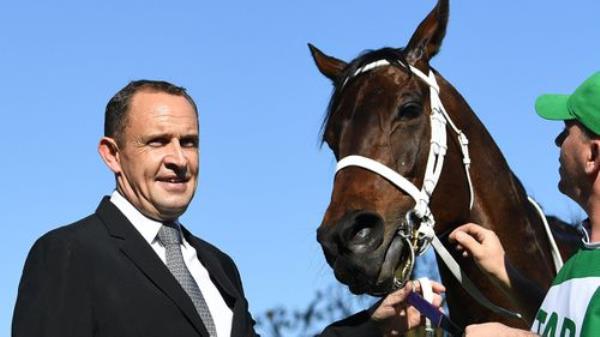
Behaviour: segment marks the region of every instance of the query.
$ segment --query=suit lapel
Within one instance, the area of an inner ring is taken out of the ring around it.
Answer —
[[[243,305],[242,296],[242,289],[238,289],[232,281],[233,275],[228,275],[223,267],[223,263],[215,253],[208,246],[208,244],[192,235],[187,229],[183,228],[184,235],[186,239],[196,250],[199,259],[209,273],[211,279],[218,289],[223,298],[232,311],[233,315],[232,319],[231,336],[243,336],[245,329],[244,321],[246,314],[246,309]]]
[[[170,298],[201,335],[208,337],[208,333],[201,320],[191,300],[156,253],[127,219],[109,199],[105,197],[97,209],[96,213],[103,221],[114,240],[121,250],[148,278],[152,282],[169,298]]]
[[[210,251],[205,243],[195,237],[186,229],[182,227],[186,241],[195,248],[198,257],[203,266],[206,268],[212,281],[217,287],[222,296],[225,300],[229,307],[233,309],[234,301],[240,296],[239,292],[231,281],[231,276],[226,274],[223,268],[222,263],[215,254]]]

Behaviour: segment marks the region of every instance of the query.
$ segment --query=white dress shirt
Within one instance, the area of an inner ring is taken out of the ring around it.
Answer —
[[[181,248],[183,257],[187,268],[198,285],[207,304],[216,327],[218,337],[229,337],[231,334],[232,318],[233,314],[230,308],[228,307],[217,288],[210,278],[208,272],[198,258],[196,250],[185,239],[181,234],[182,241]],[[115,190],[111,196],[110,200],[125,216],[133,225],[150,245],[163,262],[166,264],[166,253],[165,248],[157,237],[158,232],[162,225],[162,223],[146,217],[140,212],[126,199]]]

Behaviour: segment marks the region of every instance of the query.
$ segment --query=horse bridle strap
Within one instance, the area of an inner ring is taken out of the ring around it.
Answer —
[[[336,172],[341,170],[347,167],[354,166],[369,170],[382,176],[385,178],[397,187],[404,191],[416,201],[414,208],[416,216],[420,218],[426,217],[431,215],[429,207],[429,195],[422,190],[418,189],[414,184],[391,168],[375,160],[365,157],[356,155],[352,155],[346,157],[339,161],[336,167]]]
[[[421,255],[431,244],[449,269],[466,291],[481,305],[498,314],[515,318],[521,318],[520,313],[515,313],[494,304],[485,297],[462,271],[458,264],[441,243],[435,234],[434,230],[435,220],[429,205],[431,197],[439,180],[447,148],[447,140],[446,127],[448,123],[457,135],[463,157],[463,163],[467,179],[470,197],[469,204],[469,209],[473,208],[474,196],[472,182],[469,170],[471,162],[468,149],[468,140],[465,134],[455,125],[445,109],[439,95],[440,89],[432,70],[428,76],[414,66],[401,64],[409,69],[429,86],[430,90],[431,114],[431,144],[422,188],[420,189],[407,179],[394,170],[375,160],[363,156],[353,155],[342,158],[336,166],[336,173],[345,168],[352,166],[360,167],[378,174],[409,195],[416,202],[412,212],[421,221],[415,234],[420,246],[413,248]],[[343,82],[344,87],[350,78],[378,67],[390,65],[388,60],[379,60],[363,66]],[[410,240],[404,239],[410,244]]]

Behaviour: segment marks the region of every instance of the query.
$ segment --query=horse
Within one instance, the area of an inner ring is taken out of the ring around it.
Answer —
[[[470,258],[464,258],[454,249],[449,249],[453,257],[483,295],[498,306],[523,314],[522,318],[501,315],[482,306],[469,296],[438,257],[441,278],[447,289],[446,296],[451,319],[462,327],[476,322],[498,321],[514,327],[529,328],[543,296],[556,272],[550,251],[551,243],[545,232],[540,215],[529,201],[524,188],[509,166],[489,133],[462,96],[429,62],[438,52],[445,36],[449,13],[449,0],[438,0],[437,4],[420,24],[404,48],[384,48],[366,52],[348,63],[326,54],[311,44],[309,49],[319,71],[333,83],[333,92],[322,127],[322,140],[332,151],[338,163],[331,199],[317,232],[317,239],[337,279],[348,286],[353,293],[383,296],[398,286],[397,274],[418,247],[424,250],[420,237],[414,235],[415,247],[406,240],[400,240],[398,234],[414,227],[426,228],[428,223],[443,245],[450,248],[447,235],[460,224],[474,222],[494,231],[504,246],[508,263],[533,285],[529,290],[521,293],[500,291]],[[424,177],[435,166],[433,187],[425,188],[432,180]],[[443,158],[431,154],[437,144],[436,150],[444,154]],[[440,111],[447,115],[440,129]],[[434,88],[439,95],[437,104],[433,98]],[[360,157],[363,164],[348,161]],[[391,171],[388,175],[382,175],[381,170]],[[405,180],[401,185],[393,180]],[[381,168],[372,169],[371,164]]]

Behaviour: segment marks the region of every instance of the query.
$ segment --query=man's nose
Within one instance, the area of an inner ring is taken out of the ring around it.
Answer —
[[[556,137],[554,141],[556,146],[560,148],[568,135],[569,131],[568,124],[567,125],[565,121],[565,126],[561,131]]]
[[[181,145],[178,140],[173,140],[169,146],[169,151],[165,158],[165,163],[169,166],[175,166],[178,168],[186,168],[188,160],[184,151]]]

